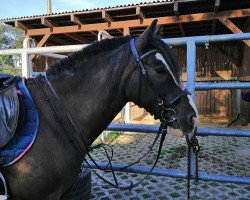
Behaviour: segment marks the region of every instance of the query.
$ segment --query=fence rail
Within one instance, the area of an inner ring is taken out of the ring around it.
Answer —
[[[210,174],[203,172],[199,172],[198,174],[199,180],[210,181],[214,181],[226,183],[248,184],[250,184],[250,179],[245,177],[230,176],[224,175],[214,174]],[[175,169],[171,169],[155,168],[152,172],[151,174],[154,175],[159,176],[163,176],[175,178],[186,178],[187,176],[186,171],[182,170]],[[131,166],[121,171],[125,172],[147,174],[151,171],[151,167],[143,166]],[[127,166],[124,164],[115,164],[115,162],[112,166],[113,170],[115,171]],[[97,163],[101,168],[106,169],[111,169],[109,165],[107,168],[107,163],[101,162],[97,162]],[[93,162],[89,161],[90,166],[95,169],[97,169],[95,164]],[[86,165],[84,165],[84,167],[89,167]]]
[[[224,128],[202,128],[202,127],[197,129],[197,136],[218,136],[237,137],[250,137],[250,130],[242,129]],[[157,133],[159,126],[153,125],[142,125],[122,124],[113,124],[115,123],[111,124],[107,127],[107,130],[112,131],[117,131],[136,132],[153,133]]]

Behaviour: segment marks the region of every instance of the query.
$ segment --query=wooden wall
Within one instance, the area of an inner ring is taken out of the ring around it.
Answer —
[[[226,43],[222,44],[210,44],[209,46],[201,45],[197,47],[196,74],[196,81],[203,82],[228,82],[233,81],[238,79],[242,68],[242,44],[238,43]],[[200,114],[204,115],[208,115],[212,118],[216,116],[218,117],[223,117],[229,120],[237,116],[236,101],[236,90],[208,90],[206,91],[196,91],[196,101],[198,109]],[[185,81],[187,80],[186,67],[186,48],[176,48],[176,50],[182,70],[182,80]]]
[[[230,82],[238,80],[249,80],[249,75],[243,72],[243,66],[242,62],[243,58],[243,52],[244,52],[242,43],[235,42],[237,43],[210,44],[207,48],[204,44],[197,47],[196,74],[196,81],[203,82]],[[241,112],[241,116],[244,120],[248,109],[249,114],[249,104],[247,108],[244,102],[245,106],[237,107],[237,97],[242,105],[242,101],[236,90],[208,90],[206,91],[196,91],[196,102],[200,116],[200,122],[204,124],[220,124],[227,125],[229,122],[237,117],[238,112]],[[173,48],[176,52],[181,66],[181,77],[183,81],[187,81],[186,66],[186,48],[184,47]],[[144,111],[132,104],[131,105],[131,117],[133,123],[139,123],[140,118],[148,122],[152,117],[148,115]],[[248,58],[249,63],[250,61],[249,54],[244,56]]]

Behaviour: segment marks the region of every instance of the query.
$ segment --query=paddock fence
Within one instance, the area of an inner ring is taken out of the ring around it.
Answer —
[[[168,39],[163,39],[168,45],[175,46],[186,45],[187,51],[186,60],[187,58],[187,82],[186,84],[188,89],[192,94],[192,96],[195,100],[195,95],[196,91],[200,91],[218,89],[218,90],[227,89],[250,89],[250,82],[234,81],[224,83],[196,82],[195,78],[196,58],[196,49],[198,44],[208,44],[212,42],[231,41],[236,41],[250,39],[250,33],[245,33],[241,34],[233,34],[210,36],[206,36],[188,37]],[[22,75],[25,77],[31,77],[36,73],[32,71],[31,59],[31,55],[44,55],[52,57],[65,57],[57,54],[60,53],[75,52],[85,47],[87,45],[67,45],[69,46],[46,47],[2,50],[1,49],[0,55],[21,55],[22,65]],[[250,137],[250,129],[244,129],[246,130],[227,128],[215,128],[199,127],[197,131],[197,135],[203,137],[215,136],[232,137]],[[200,180],[211,181],[215,181],[228,183],[249,184],[250,186],[250,177],[242,177],[208,173],[199,171],[198,175]],[[118,124],[110,124],[106,130],[113,131],[139,132],[152,133],[156,133],[158,129],[158,126],[152,125],[140,125]],[[169,169],[155,168],[152,173],[152,175],[180,178],[187,178],[187,171],[176,169]],[[123,170],[126,172],[145,174],[150,171],[150,167],[146,166],[132,166]],[[194,178],[196,166],[195,165],[195,157],[191,148],[190,152],[191,156],[191,177]],[[119,169],[125,165],[117,163],[113,167],[114,170]],[[98,162],[100,166],[106,167],[108,163]],[[92,167],[95,168],[94,164],[90,162]]]

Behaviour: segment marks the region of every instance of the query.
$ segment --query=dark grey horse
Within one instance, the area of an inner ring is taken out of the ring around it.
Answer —
[[[58,94],[59,98],[63,103],[76,123],[82,136],[89,147],[92,143],[109,124],[128,101],[132,101],[139,106],[144,108],[158,119],[160,116],[160,107],[155,95],[156,93],[164,97],[166,101],[170,101],[183,92],[179,77],[179,68],[177,60],[172,51],[165,43],[160,40],[160,29],[157,25],[157,21],[154,21],[144,33],[134,41],[140,55],[144,54],[154,49],[158,49],[160,53],[155,52],[146,57],[143,61],[145,67],[154,86],[154,92],[145,79],[141,77],[139,68],[134,58],[129,45],[130,37],[124,37],[96,42],[79,52],[75,53],[55,64],[47,72],[47,76]],[[72,185],[77,178],[83,161],[83,157],[74,147],[67,136],[63,133],[65,129],[54,119],[54,114],[50,108],[45,102],[42,95],[38,90],[32,79],[30,79],[26,82],[38,110],[40,123],[38,136],[33,146],[24,157],[14,164],[4,168],[4,173],[9,184],[10,191],[14,200],[59,200]],[[189,95],[185,95],[180,102],[174,106],[177,116],[179,127],[174,127],[170,128],[170,132],[178,132],[178,134],[185,134],[193,131],[195,124],[194,119],[197,115],[196,109]]]

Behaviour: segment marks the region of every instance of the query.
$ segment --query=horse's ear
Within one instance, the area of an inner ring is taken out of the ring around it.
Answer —
[[[155,31],[156,31],[157,23],[158,20],[156,18],[151,24],[140,36],[135,42],[137,50],[139,51],[143,51],[144,48],[148,45],[150,41],[152,41]]]
[[[159,38],[160,40],[161,36],[162,26],[158,25],[154,33],[154,38]]]

